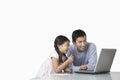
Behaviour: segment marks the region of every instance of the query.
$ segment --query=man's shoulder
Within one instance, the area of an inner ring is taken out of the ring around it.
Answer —
[[[95,43],[88,42],[87,45],[90,47],[96,47]]]
[[[70,50],[68,51],[72,53],[76,51],[76,46],[73,44],[71,44],[69,49]]]
[[[71,44],[70,47],[70,49],[75,49],[77,47],[73,44]]]
[[[87,49],[90,50],[96,50],[96,46],[95,43],[89,43],[91,42],[87,43]]]
[[[89,43],[89,46],[87,48],[87,53],[92,55],[95,54],[96,56],[97,52],[97,49],[95,44],[93,43]]]

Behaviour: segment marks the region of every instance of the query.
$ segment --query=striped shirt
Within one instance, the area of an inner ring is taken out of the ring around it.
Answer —
[[[73,55],[74,56],[74,60],[72,64],[73,71],[75,71],[79,70],[81,65],[87,65],[89,71],[90,70],[94,70],[95,64],[96,66],[97,58],[97,53],[95,44],[91,43],[87,43],[87,45],[86,49],[82,52],[80,52],[78,51],[76,46],[75,45],[71,45],[69,51],[67,53],[67,57],[70,57],[68,56]]]

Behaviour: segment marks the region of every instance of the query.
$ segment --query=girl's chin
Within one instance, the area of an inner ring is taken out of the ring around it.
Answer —
[[[66,54],[68,52],[66,51],[62,54]]]

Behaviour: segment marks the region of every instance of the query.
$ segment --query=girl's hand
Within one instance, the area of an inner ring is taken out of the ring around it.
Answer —
[[[67,67],[67,69],[66,67],[64,71],[70,73],[72,73],[72,68]]]
[[[67,60],[70,62],[68,63],[72,63],[74,59],[73,55],[70,55]]]

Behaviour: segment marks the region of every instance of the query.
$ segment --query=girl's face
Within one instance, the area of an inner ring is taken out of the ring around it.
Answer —
[[[60,53],[65,54],[66,54],[69,49],[70,43],[71,42],[67,41],[65,42],[61,45],[58,46],[58,48],[60,52]]]

